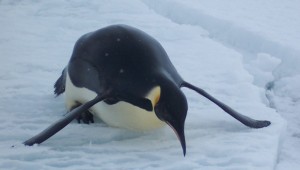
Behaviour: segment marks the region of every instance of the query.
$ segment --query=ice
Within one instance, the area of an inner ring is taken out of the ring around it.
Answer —
[[[135,0],[127,1],[115,0],[105,1],[57,0],[47,1],[25,0],[14,1],[2,0],[0,4],[0,89],[1,93],[0,98],[0,169],[88,169],[204,169],[213,170],[234,169],[265,170],[300,169],[299,138],[300,83],[299,20],[299,1],[240,1],[234,0],[225,2],[216,0],[208,1],[176,1]],[[68,61],[76,41],[81,35],[112,24],[127,24],[143,30],[158,40],[164,47],[178,71],[184,79],[198,86],[245,115],[258,119],[271,120],[271,126],[263,129],[251,129],[238,122],[209,101],[190,90],[182,89],[188,98],[189,108],[186,125],[187,156],[183,157],[180,144],[173,131],[169,127],[149,132],[137,132],[109,127],[99,120],[94,124],[89,125],[77,124],[75,121],[43,144],[30,147],[23,146],[22,142],[39,132],[64,115],[66,111],[63,96],[55,98],[53,94],[53,85]]]
[[[258,85],[258,86],[262,87],[266,86],[269,82],[272,82],[275,78],[272,72],[281,62],[281,60],[268,54],[264,53],[258,53],[256,57],[251,61],[250,61],[245,65],[251,74],[255,75],[254,80],[254,84]]]

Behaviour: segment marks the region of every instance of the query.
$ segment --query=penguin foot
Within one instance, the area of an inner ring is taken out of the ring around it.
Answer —
[[[76,118],[76,119],[78,123],[81,123],[82,122],[86,124],[93,123],[94,123],[93,114],[91,112],[87,111],[82,113]]]
[[[94,121],[93,114],[87,110],[84,112],[80,113],[78,117],[76,119],[79,124],[81,123],[81,122],[85,124],[94,123]],[[81,106],[81,104],[77,102],[77,104],[70,109],[73,110],[80,106]]]

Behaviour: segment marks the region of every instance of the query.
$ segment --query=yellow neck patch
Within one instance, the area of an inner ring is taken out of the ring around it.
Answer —
[[[151,89],[149,93],[147,94],[146,99],[147,97],[150,101],[151,100],[153,107],[157,104],[160,98],[161,92],[161,88],[159,86],[155,86],[155,87]]]

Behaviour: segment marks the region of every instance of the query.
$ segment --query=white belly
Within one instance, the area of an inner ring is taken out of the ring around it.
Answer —
[[[121,101],[113,105],[109,105],[104,102],[100,102],[94,105],[90,110],[93,114],[101,119],[106,123],[111,126],[130,129],[133,130],[139,130],[143,131],[152,129],[159,128],[165,125],[165,123],[158,119],[154,112],[149,112],[145,110],[122,101]],[[73,85],[69,77],[68,72],[66,78],[65,96],[65,100],[68,111],[74,106],[75,106],[77,102],[84,103],[93,99],[96,97],[96,93],[92,91],[85,88],[79,88]],[[147,98],[154,102],[155,94],[160,92],[160,88],[158,86],[157,89],[152,90],[153,92],[149,94]]]

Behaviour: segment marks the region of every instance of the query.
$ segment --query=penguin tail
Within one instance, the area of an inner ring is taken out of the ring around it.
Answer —
[[[63,93],[65,92],[66,76],[66,67],[62,72],[62,74],[55,83],[54,86],[54,93],[57,97],[58,96]]]

